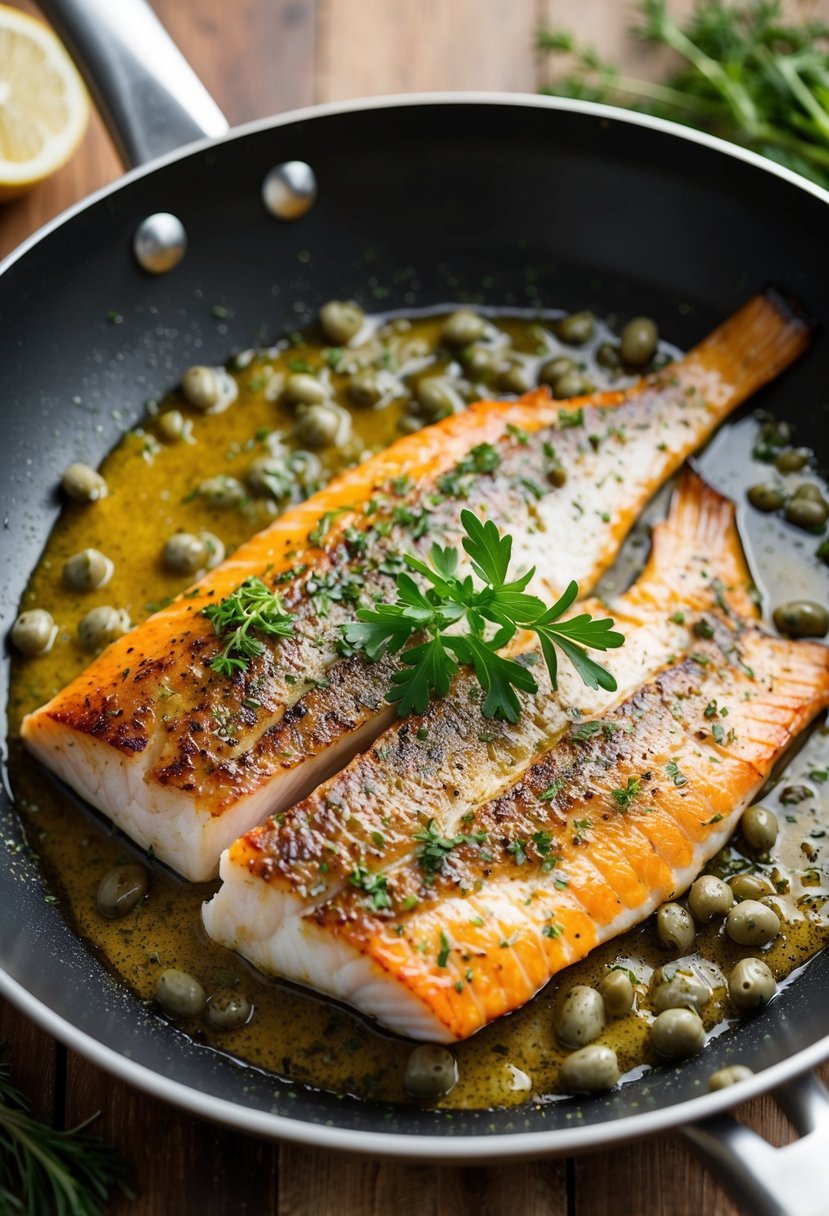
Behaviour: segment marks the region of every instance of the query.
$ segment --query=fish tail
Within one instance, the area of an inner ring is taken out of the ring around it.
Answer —
[[[710,373],[715,379],[705,395],[720,417],[724,417],[738,404],[776,377],[804,352],[816,327],[796,300],[776,286],[769,286],[750,299],[697,346],[679,365],[694,373]]]
[[[708,484],[692,465],[686,463],[672,496],[667,518],[653,527],[651,554],[642,579],[649,599],[660,598],[668,608],[672,600],[703,608],[717,604],[721,610],[742,620],[755,620],[760,612],[750,593],[752,579],[736,523],[736,507],[733,501]],[[694,582],[699,586],[699,596],[694,597]]]

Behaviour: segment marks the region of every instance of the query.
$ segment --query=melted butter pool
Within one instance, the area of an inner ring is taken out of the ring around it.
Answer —
[[[215,532],[230,552],[282,510],[286,502],[250,493],[232,508],[219,509],[196,491],[203,479],[223,474],[244,484],[248,467],[262,453],[295,449],[294,414],[280,399],[286,375],[310,371],[319,376],[331,398],[350,411],[351,434],[344,444],[320,450],[319,482],[392,442],[413,417],[411,399],[424,372],[450,376],[463,400],[512,395],[499,390],[496,375],[472,380],[452,355],[439,346],[440,315],[369,318],[357,350],[331,350],[310,334],[267,350],[244,352],[229,365],[239,393],[226,412],[201,415],[173,394],[129,432],[101,466],[111,493],[94,507],[66,505],[31,578],[21,607],[47,607],[61,628],[51,654],[12,663],[10,774],[30,846],[41,858],[51,887],[72,925],[116,974],[151,1006],[155,982],[162,969],[176,966],[197,976],[209,994],[228,989],[245,994],[255,1008],[248,1025],[221,1033],[200,1019],[180,1027],[195,1040],[299,1083],[370,1098],[405,1102],[403,1080],[410,1044],[383,1034],[352,1013],[289,985],[263,979],[234,954],[209,941],[201,927],[200,908],[217,884],[187,884],[135,850],[131,843],[79,803],[24,755],[17,736],[22,715],[47,700],[89,662],[75,640],[78,620],[96,604],[114,603],[136,624],[190,581],[166,572],[159,557],[165,539],[178,530]],[[621,1069],[631,1080],[656,1063],[649,1046],[651,976],[663,963],[690,968],[705,978],[713,993],[702,1014],[707,1029],[720,1033],[734,1020],[726,998],[726,975],[745,952],[726,938],[719,923],[700,929],[693,954],[678,960],[658,945],[653,918],[559,975],[528,1005],[455,1048],[461,1078],[442,1106],[480,1108],[556,1099],[563,1054],[553,1032],[557,1008],[572,983],[597,984],[612,966],[624,966],[636,981],[636,1002],[629,1016],[609,1022],[599,1041],[616,1049]],[[725,877],[744,870],[763,874],[772,884],[784,931],[762,955],[781,982],[829,941],[829,737],[818,728],[763,802],[778,813],[781,830],[773,859],[757,859],[736,840],[707,867]],[[814,560],[815,538],[747,508],[743,512],[752,565],[767,610],[775,606],[774,587],[786,587],[786,598],[803,597],[829,602],[829,571]],[[562,345],[552,333],[551,316],[497,315],[487,340],[501,357],[523,366],[534,380],[541,362],[557,355],[570,356],[598,387],[625,385],[630,378],[612,377],[594,358],[610,333],[599,324],[593,340],[578,349]],[[748,418],[722,431],[701,459],[704,473],[740,503],[749,484],[767,479],[768,469],[750,459],[757,423]],[[96,909],[99,879],[114,866],[139,859],[150,868],[149,896],[124,920],[105,920]],[[65,588],[60,573],[68,556],[86,547],[99,548],[115,562],[115,575],[106,589],[81,595]],[[664,494],[648,510],[604,584],[606,592],[625,586],[637,572],[647,551],[647,524],[663,509]],[[386,392],[375,409],[351,409],[347,393],[348,377],[363,366],[382,371]],[[184,441],[163,443],[158,418],[169,409],[181,409],[189,424]],[[781,805],[781,791],[797,783],[810,793],[795,805]]]

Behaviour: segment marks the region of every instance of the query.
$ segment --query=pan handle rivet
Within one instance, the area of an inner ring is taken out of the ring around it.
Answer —
[[[288,161],[276,166],[268,172],[262,183],[261,196],[266,209],[276,218],[287,221],[297,219],[306,214],[317,199],[317,183],[315,173],[307,163],[300,161]]]
[[[187,246],[187,236],[181,220],[171,213],[160,212],[150,215],[139,224],[133,237],[133,251],[137,262],[142,268],[150,273],[158,275],[166,273],[174,268],[184,256]]]

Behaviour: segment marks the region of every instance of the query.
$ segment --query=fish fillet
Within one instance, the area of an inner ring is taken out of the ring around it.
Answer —
[[[734,519],[734,505],[686,468],[673,495],[667,519],[654,528],[651,555],[635,585],[607,605],[589,601],[581,607],[593,612],[610,611],[626,638],[625,646],[604,658],[619,686],[615,693],[585,688],[572,671],[562,670],[557,693],[552,690],[534,638],[519,639],[513,654],[531,662],[540,687],[536,696],[522,695],[522,714],[516,725],[483,719],[474,675],[462,671],[449,696],[432,704],[424,715],[401,721],[381,735],[373,747],[303,801],[238,840],[221,859],[222,888],[202,911],[208,933],[226,946],[237,949],[262,970],[300,981],[347,999],[401,1029],[387,1010],[400,996],[383,971],[370,980],[386,1005],[379,1007],[352,981],[354,972],[363,983],[367,954],[343,949],[338,935],[320,931],[318,918],[343,905],[351,912],[365,900],[383,905],[408,865],[417,874],[417,857],[433,838],[445,841],[473,835],[478,808],[507,793],[573,725],[589,739],[596,721],[695,644],[697,623],[706,612],[726,613],[729,619],[752,622],[757,610],[747,591],[750,581]],[[432,861],[440,860],[441,847],[431,849]],[[421,898],[408,889],[403,901]]]
[[[297,801],[371,742],[391,720],[393,711],[384,701],[392,661],[370,664],[360,656],[341,656],[340,627],[361,606],[392,597],[404,551],[426,555],[433,540],[460,546],[460,512],[469,505],[513,532],[515,566],[538,569],[533,590],[550,595],[575,577],[586,594],[613,559],[623,538],[652,493],[740,402],[784,369],[806,346],[810,329],[774,291],[753,298],[684,359],[629,390],[558,403],[540,390],[516,402],[485,402],[405,439],[341,476],[307,502],[288,511],[175,601],[111,646],[61,693],[25,719],[22,732],[26,745],[40,760],[141,845],[193,881],[213,876],[222,850],[253,825]],[[223,645],[202,613],[253,574],[279,590],[296,619],[292,639],[266,639],[264,653],[232,679],[212,671],[209,664]]]

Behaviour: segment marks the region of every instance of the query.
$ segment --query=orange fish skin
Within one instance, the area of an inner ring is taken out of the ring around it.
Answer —
[[[405,439],[334,481],[310,500],[290,510],[174,602],[105,650],[74,682],[23,722],[22,737],[31,751],[141,845],[194,881],[214,875],[221,850],[252,825],[297,801],[386,727],[393,713],[384,702],[389,670],[339,653],[340,626],[362,602],[394,594],[394,563],[405,550],[425,554],[433,539],[458,546],[460,511],[469,504],[513,531],[516,567],[537,565],[536,590],[557,594],[573,576],[585,594],[612,560],[624,536],[651,494],[739,403],[799,355],[809,339],[808,326],[786,310],[778,297],[768,294],[755,297],[684,359],[628,391],[557,403],[540,390],[516,402],[485,402]],[[264,653],[232,680],[214,673],[209,665],[222,646],[202,612],[254,574],[279,591],[295,617],[295,638],[266,641]],[[439,481],[482,444],[498,450],[498,469],[468,476],[459,495],[443,493]],[[358,601],[334,601],[324,615],[308,580],[342,582],[347,574]],[[551,445],[568,478],[559,488],[547,479],[545,444]],[[419,533],[410,520],[425,512],[429,530]]]
[[[727,841],[741,815],[795,736],[829,703],[829,650],[821,645],[770,638],[752,626],[740,631],[717,623],[714,637],[606,716],[597,734],[580,734],[578,726],[504,794],[476,810],[465,825],[466,840],[449,849],[442,867],[430,874],[417,859],[385,872],[389,907],[377,911],[363,893],[352,888],[306,913],[307,949],[325,937],[403,990],[393,1029],[441,1041],[460,1040],[530,999],[552,976],[602,942],[643,920],[661,903],[687,888],[704,864]]]

